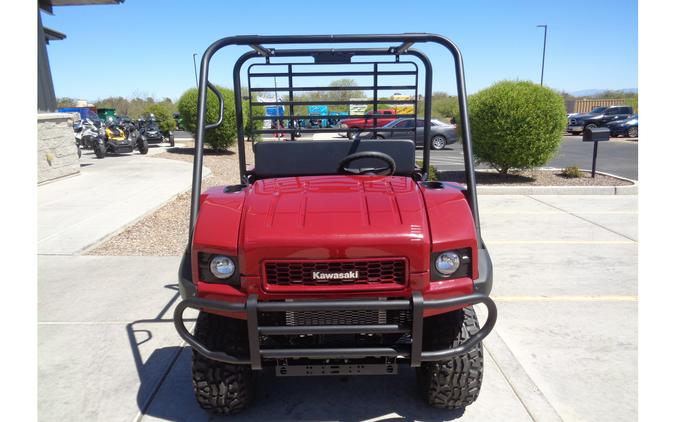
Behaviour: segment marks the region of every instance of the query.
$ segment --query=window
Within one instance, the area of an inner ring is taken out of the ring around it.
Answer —
[[[413,128],[414,126],[414,120],[408,119],[410,120],[403,120],[396,124],[395,128]]]
[[[424,120],[417,120],[417,127],[419,127],[423,128],[424,126]],[[435,125],[432,121],[430,125],[431,126],[435,126]]]

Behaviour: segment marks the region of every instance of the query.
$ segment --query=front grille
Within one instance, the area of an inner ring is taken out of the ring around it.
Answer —
[[[412,317],[410,310],[391,310],[387,311],[371,310],[329,310],[325,311],[292,311],[281,313],[261,313],[259,319],[260,325],[285,326],[307,326],[330,325],[371,325],[394,324],[405,326],[409,326]]]
[[[354,285],[366,287],[376,285],[389,285],[396,287],[406,285],[406,263],[404,259],[397,258],[395,259],[361,260],[337,261],[269,261],[264,264],[266,284],[270,286],[335,286]],[[343,277],[334,277],[341,274]]]

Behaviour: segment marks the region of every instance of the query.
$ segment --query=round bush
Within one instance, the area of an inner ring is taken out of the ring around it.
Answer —
[[[234,94],[232,90],[220,87],[217,87],[224,99],[224,112],[222,124],[218,128],[205,131],[205,143],[215,150],[224,149],[230,146],[235,142],[237,136],[234,103]],[[196,134],[197,120],[197,114],[198,92],[195,87],[186,91],[179,99],[177,105],[178,110],[183,119],[186,129]],[[214,123],[218,120],[219,110],[219,104],[216,95],[207,90],[206,113],[206,124]]]
[[[553,90],[531,82],[511,81],[502,81],[471,96],[469,100],[469,111],[475,158],[479,161],[488,164],[504,175],[510,169],[527,169],[543,165],[554,157],[559,147],[567,121],[563,97]]]
[[[149,106],[145,109],[143,114],[148,114],[152,113],[157,118],[160,131],[165,134],[176,129],[176,123],[172,113],[170,109],[167,104],[161,103],[157,103]]]

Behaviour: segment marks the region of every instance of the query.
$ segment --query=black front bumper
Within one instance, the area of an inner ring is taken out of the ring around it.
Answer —
[[[133,152],[134,149],[132,143],[128,141],[123,142],[115,143],[112,141],[108,141],[108,146],[109,150],[113,153],[129,153]]]
[[[177,305],[174,314],[174,324],[179,334],[195,351],[213,360],[234,364],[251,365],[253,369],[262,369],[262,359],[312,358],[317,359],[354,359],[370,357],[385,357],[407,359],[412,367],[420,366],[421,362],[444,360],[468,352],[488,335],[496,323],[497,313],[496,305],[488,296],[492,282],[492,270],[487,251],[483,250],[487,257],[481,260],[482,276],[474,294],[435,300],[425,300],[420,292],[414,292],[410,299],[380,300],[316,300],[259,302],[256,295],[249,295],[245,303],[232,303],[198,298],[191,280],[189,255],[184,256],[179,273],[181,296],[185,299]],[[236,357],[223,352],[210,350],[191,334],[185,325],[183,314],[186,307],[200,310],[242,313],[246,315],[249,347],[249,358]],[[441,350],[426,351],[422,350],[424,310],[464,307],[482,302],[488,309],[487,320],[477,333],[458,347]],[[259,313],[305,311],[356,311],[360,310],[379,311],[409,311],[412,317],[410,326],[395,324],[359,325],[266,326],[258,325]],[[386,347],[294,348],[261,349],[260,336],[316,334],[384,334],[389,333],[410,334],[410,345]]]

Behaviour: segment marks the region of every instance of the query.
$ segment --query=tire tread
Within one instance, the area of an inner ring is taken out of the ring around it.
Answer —
[[[427,403],[433,407],[447,409],[460,409],[472,404],[477,399],[482,385],[483,367],[483,353],[482,344],[479,344],[466,353],[447,360],[434,362],[424,362],[417,372],[420,389]],[[441,315],[437,321],[445,323],[432,325],[429,334],[425,325],[425,347],[442,344],[441,339],[445,336],[446,344],[457,347],[480,329],[477,317],[472,307],[468,307],[447,315]],[[448,341],[447,333],[439,332],[453,323],[462,325],[460,329],[455,329],[455,335]]]
[[[252,399],[254,390],[254,378],[250,366],[229,364],[212,360],[205,357],[193,350],[192,372],[194,393],[200,407],[215,414],[232,415],[240,412],[247,408]],[[200,311],[195,328],[195,336],[211,350],[221,350],[234,354],[248,353],[247,340],[244,324],[237,324],[243,321],[234,320]]]

